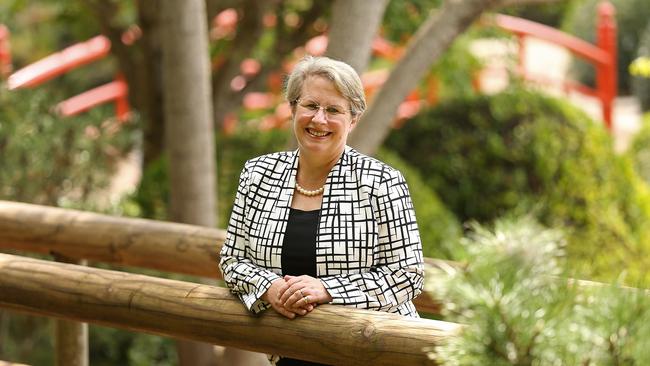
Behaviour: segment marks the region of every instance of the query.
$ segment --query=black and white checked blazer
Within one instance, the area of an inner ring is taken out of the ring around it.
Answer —
[[[332,304],[341,304],[361,308],[391,312],[409,316],[418,316],[412,301],[421,291],[423,283],[423,259],[420,239],[413,206],[405,180],[400,172],[377,160],[346,147],[340,159],[328,175],[323,196],[316,242],[317,275],[333,298]],[[260,299],[274,280],[281,277],[281,254],[297,172],[298,151],[268,154],[248,161],[242,171],[224,245],[221,252],[220,267],[227,285],[241,300],[250,311],[256,313],[268,308],[270,304]]]

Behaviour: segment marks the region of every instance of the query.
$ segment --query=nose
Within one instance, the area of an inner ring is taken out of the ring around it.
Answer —
[[[313,121],[321,123],[326,123],[327,119],[327,118],[324,107],[318,107],[318,108],[312,118]]]

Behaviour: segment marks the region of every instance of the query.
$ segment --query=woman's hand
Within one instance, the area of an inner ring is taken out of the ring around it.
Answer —
[[[280,300],[281,288],[282,290],[286,287],[285,280],[278,279],[273,281],[271,287],[261,296],[262,300],[269,302],[274,310],[280,314],[288,318],[293,319],[297,315],[305,315],[309,311],[313,310],[312,304],[307,307],[298,308],[290,309],[285,308]]]
[[[319,279],[307,275],[295,276],[285,275],[283,286],[278,288],[279,297],[279,301],[286,310],[297,312],[301,310],[308,310],[309,312],[318,304],[322,304],[331,302],[332,298]]]

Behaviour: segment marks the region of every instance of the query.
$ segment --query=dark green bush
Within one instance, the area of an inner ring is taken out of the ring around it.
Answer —
[[[617,59],[618,65],[618,76],[619,94],[629,94],[631,90],[631,80],[627,69],[636,56],[642,33],[646,27],[650,18],[650,2],[646,0],[610,0],[616,9],[618,55]],[[576,3],[569,12],[563,26],[564,30],[578,37],[593,43],[596,39],[597,6],[601,0],[585,0]],[[580,81],[588,85],[595,85],[594,69],[591,65],[577,59],[572,66],[572,71]]]
[[[407,181],[415,209],[425,257],[450,259],[454,257],[453,249],[462,232],[459,222],[455,217],[443,204],[432,189],[425,184],[418,171],[406,163],[396,153],[383,149],[376,155],[380,160],[401,171]]]
[[[524,5],[513,6],[501,9],[499,9],[499,13],[502,13],[531,20],[540,23],[556,28],[560,27],[566,14],[576,1],[577,0],[568,0],[564,1]]]
[[[633,170],[629,159],[614,154],[611,138],[601,126],[595,124],[582,112],[561,101],[523,90],[509,90],[494,96],[479,96],[445,103],[408,121],[403,128],[392,133],[387,141],[387,147],[397,151],[404,160],[419,170],[425,182],[437,192],[440,198],[461,221],[474,220],[484,223],[514,211],[534,213],[543,224],[568,230],[568,250],[575,264],[585,265],[585,275],[604,277],[615,274],[627,267],[632,274],[631,280],[643,277],[650,245],[645,241],[650,220],[650,204],[647,188]]]

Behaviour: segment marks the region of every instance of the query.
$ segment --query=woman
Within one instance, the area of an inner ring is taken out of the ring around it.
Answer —
[[[248,161],[243,169],[221,257],[220,265],[226,284],[251,312],[257,313],[270,307],[287,318],[306,315],[319,304],[339,304],[418,317],[412,301],[421,291],[423,280],[422,251],[415,215],[406,183],[400,172],[377,160],[361,154],[345,145],[347,138],[367,106],[362,85],[357,73],[348,64],[323,57],[306,57],[298,63],[287,80],[286,97],[291,106],[293,130],[299,146],[297,151],[269,154]],[[293,364],[283,358],[279,365]]]

